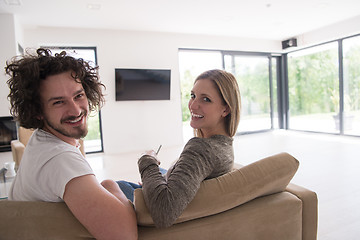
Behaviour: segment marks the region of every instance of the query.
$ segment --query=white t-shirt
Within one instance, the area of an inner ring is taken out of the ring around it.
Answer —
[[[92,169],[81,153],[79,149],[63,141],[51,134],[40,129],[35,130],[26,147],[18,170],[9,192],[9,200],[26,201],[35,201],[62,202],[66,184],[73,178],[90,174],[94,174]]]

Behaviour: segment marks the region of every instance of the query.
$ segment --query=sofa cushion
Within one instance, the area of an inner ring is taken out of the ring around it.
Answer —
[[[223,212],[245,203],[258,197],[284,191],[286,187],[298,169],[299,163],[294,157],[287,153],[282,153],[268,157],[223,175],[216,178],[203,181],[196,195],[175,223],[183,222]],[[134,195],[134,204],[137,216],[138,224],[144,226],[154,226],[154,224],[148,209],[147,209],[141,189],[136,189]]]

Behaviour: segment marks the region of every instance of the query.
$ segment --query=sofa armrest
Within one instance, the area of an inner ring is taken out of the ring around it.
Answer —
[[[18,140],[12,140],[11,143],[11,147],[13,158],[14,163],[15,161],[15,168],[14,166],[15,171],[17,171],[22,157],[25,149],[25,145]]]
[[[318,201],[316,193],[305,188],[291,183],[287,186],[286,191],[291,193],[298,197],[302,202],[303,206],[302,217],[302,227],[303,225],[302,233],[303,237],[302,240],[313,240],[317,239],[317,232],[318,210]]]

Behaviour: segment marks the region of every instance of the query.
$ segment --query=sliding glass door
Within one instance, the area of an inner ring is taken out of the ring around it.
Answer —
[[[356,36],[324,44],[293,52],[287,55],[288,76],[289,118],[289,129],[360,136],[360,37]]]
[[[343,128],[344,134],[351,135],[360,135],[360,37],[355,37],[353,38],[345,39],[342,44],[343,48],[343,77],[343,115]]]
[[[251,55],[247,55],[229,54],[225,53],[224,57],[225,65],[225,70],[233,73],[238,81],[241,94],[242,105],[241,116],[241,122],[238,131],[241,132],[251,132],[272,129],[271,106],[271,100],[270,96],[271,84],[271,76],[270,65],[271,57],[264,55],[253,56]]]
[[[289,127],[290,129],[320,132],[338,133],[340,131],[339,124],[339,114],[340,110],[339,97],[339,76],[338,45],[337,41],[329,44],[325,44],[320,46],[288,54],[288,81],[289,103]]]

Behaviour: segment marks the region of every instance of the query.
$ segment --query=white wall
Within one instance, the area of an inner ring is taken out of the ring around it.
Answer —
[[[7,78],[5,74],[4,68],[7,60],[16,55],[16,47],[15,28],[16,30],[14,16],[9,14],[0,14],[0,28],[1,32],[0,43],[0,61],[1,65],[0,82],[0,97],[1,101],[0,108],[0,116],[10,116],[9,110],[10,106],[9,102],[7,100],[7,96],[9,93],[9,89],[6,83]]]
[[[297,36],[299,48],[315,45],[321,43],[327,42],[333,40],[337,40],[337,39],[355,35],[360,33],[360,16],[355,17],[326,27],[302,34]]]

